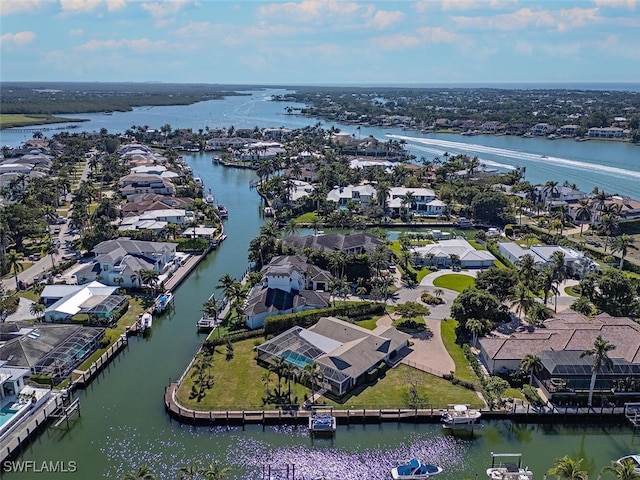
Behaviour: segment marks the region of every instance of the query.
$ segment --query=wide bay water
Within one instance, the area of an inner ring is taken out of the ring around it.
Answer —
[[[262,223],[259,196],[247,187],[254,172],[212,166],[209,154],[185,155],[194,172],[230,212],[225,228],[229,238],[199,266],[177,291],[174,311],[156,320],[149,338],[132,338],[127,349],[84,391],[80,391],[82,415],[70,430],[49,428],[29,446],[19,460],[77,462],[77,473],[4,473],[4,479],[115,478],[141,464],[149,464],[163,480],[177,478],[177,468],[196,460],[219,460],[233,468],[235,478],[259,478],[262,464],[295,464],[297,473],[308,478],[322,474],[340,480],[389,478],[389,470],[397,460],[416,457],[445,466],[443,480],[482,477],[489,460],[489,452],[522,452],[527,463],[539,479],[557,457],[567,454],[585,458],[585,465],[593,475],[615,458],[640,449],[638,437],[627,426],[597,426],[514,424],[509,421],[487,422],[473,437],[445,435],[439,425],[394,424],[340,426],[333,440],[311,440],[304,428],[247,427],[247,430],[182,426],[166,417],[163,404],[164,386],[180,375],[204,337],[196,333],[195,323],[201,314],[200,308],[224,272],[239,277],[247,266],[247,247]],[[285,104],[266,101],[265,92],[256,93],[252,98],[238,97],[184,107],[162,107],[106,116],[95,114],[85,127],[89,130],[107,128],[110,132],[123,131],[135,124],[157,128],[169,122],[173,128],[184,127],[199,128],[223,126],[248,127],[295,127],[315,123],[313,119],[283,115]],[[479,149],[478,145],[596,164],[595,150],[602,144],[495,137],[472,137],[467,144],[465,137],[415,135],[429,142],[450,141],[474,146],[424,143],[411,139],[411,148],[432,148],[438,156],[458,148]],[[611,166],[638,173],[637,146],[602,143],[603,152],[609,152],[599,164],[618,159]],[[584,181],[606,178],[617,192],[638,193],[633,181],[603,171],[594,176],[586,175]],[[2,132],[1,144],[20,144],[23,134]],[[547,173],[535,171],[540,162],[529,160],[527,178]],[[548,167],[562,182],[565,173],[555,164]],[[388,133],[376,129],[362,129],[361,135]],[[503,151],[479,154],[480,156],[501,155]],[[394,132],[406,137],[407,132]]]

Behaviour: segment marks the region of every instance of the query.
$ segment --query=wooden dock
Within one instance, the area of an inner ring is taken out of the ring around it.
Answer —
[[[100,356],[97,361],[90,366],[88,370],[83,371],[79,378],[78,378],[72,383],[70,388],[72,391],[78,388],[85,388],[97,374],[101,372],[107,364],[108,365],[115,355],[121,351],[128,343],[127,336],[122,334],[119,339],[107,349],[107,351]]]
[[[54,394],[48,402],[44,404],[34,411],[19,424],[13,432],[0,442],[0,463],[19,454],[23,446],[38,432],[48,423],[52,414],[60,409],[64,403],[60,395]]]
[[[164,400],[165,409],[170,416],[182,423],[193,425],[212,426],[244,426],[248,424],[277,425],[289,424],[294,425],[308,425],[312,410],[294,406],[273,410],[238,410],[202,411],[189,409],[179,404],[176,398],[178,383],[171,383],[165,390]],[[624,424],[626,408],[619,407],[597,408],[548,407],[536,409],[528,405],[517,409],[503,410],[482,410],[482,419],[509,420],[525,423],[606,424]],[[391,422],[404,423],[439,423],[446,408],[411,409],[407,408],[389,408],[387,409],[333,409],[332,414],[336,419],[338,425],[365,424],[378,424]]]

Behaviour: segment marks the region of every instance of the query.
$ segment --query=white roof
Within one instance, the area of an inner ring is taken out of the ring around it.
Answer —
[[[47,312],[60,312],[70,315],[74,315],[80,311],[80,306],[86,302],[90,298],[94,296],[107,296],[111,295],[117,291],[119,287],[115,286],[107,286],[97,281],[93,281],[88,284],[81,286],[81,289],[64,297],[46,309]]]

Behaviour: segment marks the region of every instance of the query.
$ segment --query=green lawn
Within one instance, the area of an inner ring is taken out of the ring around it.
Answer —
[[[474,278],[468,275],[460,274],[446,274],[441,276],[434,279],[434,286],[441,288],[445,288],[460,292],[462,292],[466,288],[475,284]]]
[[[144,310],[141,299],[138,297],[130,297],[129,309],[112,328],[106,328],[105,337],[109,342],[107,346],[96,351],[84,362],[77,368],[81,370],[85,370],[89,368],[91,364],[97,360],[112,344],[116,342],[121,335],[126,332],[126,327],[131,326],[135,323],[138,317]]]
[[[316,213],[317,212],[307,212],[295,218],[295,222],[298,223],[305,223],[309,224],[317,220],[319,220],[319,218]]]
[[[188,397],[195,379],[187,375],[178,391],[178,398],[185,407],[201,410],[227,410],[272,409],[276,408],[274,404],[262,402],[266,394],[262,376],[267,370],[257,365],[253,348],[255,339],[234,343],[234,356],[230,361],[226,360],[226,347],[222,346],[217,348],[211,369],[214,385],[199,402]],[[372,385],[359,387],[353,394],[339,403],[322,397],[318,403],[329,405],[339,408],[401,408],[405,406],[404,396],[407,390],[407,382],[409,378],[414,378],[419,382],[421,395],[426,395],[429,404],[436,408],[443,408],[452,403],[468,403],[475,407],[481,407],[482,403],[474,392],[452,384],[439,378],[403,365],[400,365],[388,371]],[[303,401],[305,394],[309,395],[310,391],[305,387],[292,383],[292,399],[297,397],[299,404]],[[277,378],[273,373],[269,387],[272,393],[277,389]],[[283,379],[281,389],[285,394],[288,387]]]
[[[445,347],[452,358],[456,366],[455,376],[459,379],[475,383],[477,383],[478,379],[473,371],[470,367],[468,362],[460,345],[456,343],[456,335],[455,330],[458,322],[452,319],[441,321],[441,336]]]

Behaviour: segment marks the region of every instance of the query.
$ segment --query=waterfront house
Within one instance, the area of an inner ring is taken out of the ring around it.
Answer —
[[[277,142],[268,142],[260,141],[253,143],[247,144],[238,149],[234,149],[232,152],[232,158],[234,161],[249,162],[256,163],[263,159],[269,159],[274,158],[278,155],[287,152],[283,145]]]
[[[278,358],[282,358],[300,370],[309,365],[316,365],[320,373],[321,383],[317,388],[323,388],[336,397],[342,396],[361,384],[375,379],[378,374],[377,368],[382,363],[391,363],[408,344],[411,335],[400,332],[393,327],[378,327],[372,331],[333,317],[322,317],[313,326],[306,328],[295,326],[257,347],[258,362],[269,366]]]
[[[460,238],[443,240],[436,243],[418,247],[411,247],[412,255],[411,260],[414,265],[419,266],[435,266],[441,268],[448,268],[456,265],[462,268],[487,268],[493,265],[496,259],[489,251],[481,250],[477,250],[464,239]]]
[[[275,257],[261,269],[262,281],[250,291],[244,311],[247,317],[246,322],[249,328],[260,328],[264,323],[265,318],[274,315],[290,313],[317,308],[327,308],[330,303],[330,296],[327,292],[329,284],[333,277],[330,273],[314,265],[310,264],[300,255],[284,255]]]
[[[179,261],[176,255],[177,244],[166,242],[157,242],[132,240],[127,237],[121,237],[116,239],[104,241],[97,245],[92,251],[94,255],[93,261],[82,267],[75,272],[78,283],[83,283],[97,279],[105,284],[126,287],[136,287],[142,285],[139,276],[139,271],[152,269],[161,274]]]
[[[406,209],[417,214],[429,216],[439,216],[443,214],[445,206],[444,202],[437,199],[433,190],[425,188],[391,187],[388,194],[387,206],[392,213],[399,214]],[[403,203],[407,194],[412,194],[412,201],[410,203]]]
[[[540,270],[553,265],[553,254],[560,251],[564,256],[564,264],[570,276],[574,276],[581,279],[589,273],[595,272],[599,270],[599,265],[581,252],[568,247],[556,245],[536,245],[529,248],[525,248],[513,242],[498,242],[498,248],[500,253],[515,265],[519,266],[523,256],[528,254],[533,257],[536,267]]]
[[[41,298],[45,306],[45,322],[66,322],[71,320],[73,316],[79,314],[94,315],[100,319],[110,319],[115,312],[127,303],[127,298],[117,294],[119,287],[115,286],[108,286],[96,281],[81,285],[46,285],[42,293]]]
[[[354,254],[371,253],[380,245],[385,245],[385,242],[372,234],[364,232],[354,232],[356,233],[343,234],[337,233],[302,236],[288,236],[281,239],[282,246],[292,248],[298,251],[302,251],[307,248],[323,252],[329,252],[342,251],[349,254]]]
[[[547,123],[538,123],[532,127],[530,131],[532,135],[537,136],[544,136],[549,134],[555,131],[555,127],[554,127]]]
[[[350,185],[343,187],[334,187],[327,195],[327,200],[332,201],[343,207],[346,206],[349,201],[354,201],[358,203],[366,204],[372,202],[375,198],[376,191],[372,185],[368,184],[354,186]]]
[[[588,129],[588,137],[598,139],[619,139],[624,138],[628,136],[629,130],[625,130],[619,127],[593,127]]]
[[[592,349],[598,335],[617,347],[607,354],[613,361],[613,370],[598,372],[596,387],[596,391],[614,398],[640,397],[640,325],[629,317],[613,317],[607,314],[601,314],[591,318],[573,311],[564,311],[543,322],[542,326],[533,330],[518,331],[508,336],[490,336],[479,339],[480,358],[490,374],[516,370],[525,356],[531,354],[540,357],[543,369],[534,372],[534,382],[553,400],[563,399],[573,401],[579,396],[585,397],[588,392],[592,372],[591,367],[593,359],[588,356],[581,358],[582,352]]]
[[[0,336],[3,341],[0,347],[0,360],[5,361],[7,366],[27,368],[34,374],[50,376],[56,383],[65,378],[97,349],[101,340],[104,336],[105,329],[97,327],[86,327],[69,324],[31,324],[14,323],[1,325]]]
[[[118,229],[122,231],[141,230],[151,230],[160,233],[169,224],[175,224],[181,226],[194,220],[194,212],[181,209],[158,209],[144,212],[139,215],[134,215],[128,216],[122,219],[119,224]]]

